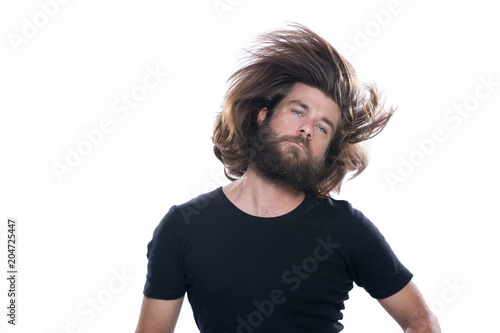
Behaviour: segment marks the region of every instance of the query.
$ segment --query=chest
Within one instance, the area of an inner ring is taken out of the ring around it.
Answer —
[[[236,224],[221,229],[215,227],[198,232],[190,241],[184,257],[184,263],[187,274],[188,293],[199,299],[214,299],[232,301],[236,298],[252,300],[270,298],[272,294],[307,302],[327,302],[344,299],[348,290],[352,289],[352,281],[348,275],[343,255],[343,249],[346,245],[340,232],[309,227],[279,228],[272,226],[254,228]]]

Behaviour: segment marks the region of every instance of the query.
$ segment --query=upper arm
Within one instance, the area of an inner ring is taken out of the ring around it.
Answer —
[[[412,325],[425,325],[429,328],[425,332],[440,332],[439,325],[436,318],[432,313],[426,304],[420,292],[414,283],[411,280],[404,288],[395,294],[386,298],[377,300],[382,306],[396,321],[405,331],[411,328]]]
[[[164,300],[151,298],[144,296],[138,325],[135,333],[173,333],[175,328],[180,311],[183,302],[184,296],[174,300]]]

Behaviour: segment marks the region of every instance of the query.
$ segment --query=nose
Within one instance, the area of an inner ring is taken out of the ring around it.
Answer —
[[[301,127],[300,126],[299,133],[304,136],[309,140],[311,140],[313,137],[313,133],[311,125],[309,123],[304,123]]]

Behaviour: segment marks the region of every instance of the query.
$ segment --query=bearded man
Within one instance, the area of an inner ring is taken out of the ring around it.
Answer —
[[[354,283],[362,287],[385,308],[405,332],[440,332],[436,317],[432,314],[412,280],[413,275],[400,261],[376,226],[349,202],[332,198],[330,192],[339,192],[342,182],[349,172],[355,177],[365,169],[368,162],[362,143],[382,131],[395,110],[386,109],[379,103],[380,97],[374,85],[361,86],[351,65],[325,40],[304,26],[293,24],[289,28],[263,34],[249,53],[248,63],[232,75],[221,113],[217,117],[213,131],[214,154],[224,165],[224,173],[232,182],[180,205],[172,206],[158,226],[148,247],[148,272],[137,332],[173,332],[186,292],[198,327],[204,333],[302,332],[317,333],[333,333],[342,331],[342,310]]]

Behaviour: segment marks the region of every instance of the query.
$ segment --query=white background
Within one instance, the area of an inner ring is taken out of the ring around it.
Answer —
[[[237,65],[237,53],[257,34],[284,26],[285,21],[301,22],[327,39],[351,61],[363,81],[375,81],[398,111],[384,132],[370,142],[371,164],[362,176],[345,184],[339,197],[350,201],[380,228],[402,261],[410,268],[423,294],[438,315],[444,332],[500,332],[497,279],[499,246],[497,241],[499,168],[497,131],[500,111],[499,20],[491,1],[320,1],[204,0],[182,1],[69,1],[49,6],[50,16],[41,9],[48,0],[1,2],[0,6],[0,112],[0,220],[0,265],[6,273],[6,235],[8,216],[18,220],[18,326],[7,325],[7,279],[0,279],[0,332],[133,332],[139,315],[146,270],[146,246],[157,224],[170,207],[226,183],[221,166],[212,153],[211,130],[226,88],[226,81]],[[363,289],[355,287],[345,309],[344,332],[397,332],[401,329]],[[169,73],[127,114],[113,112],[124,94],[137,93],[150,68]],[[87,147],[87,155],[59,179],[52,165],[65,162],[68,150]],[[176,332],[197,332],[187,298],[185,299]],[[93,131],[107,118],[113,129],[89,147],[84,132]],[[440,140],[431,144],[432,133],[438,131]],[[215,4],[225,4],[225,11],[217,11]],[[391,184],[388,175],[401,177]],[[481,80],[493,82],[488,88]]]

